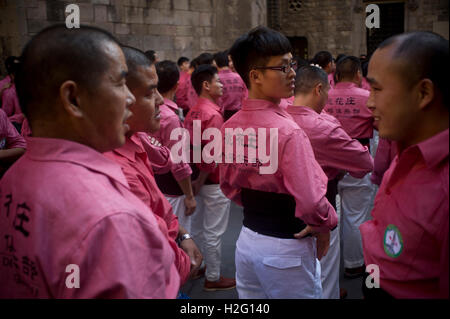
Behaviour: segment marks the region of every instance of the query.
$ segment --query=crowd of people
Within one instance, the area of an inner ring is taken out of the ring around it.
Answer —
[[[75,30],[58,24],[42,30],[27,43],[20,57],[10,57],[4,61],[8,74],[0,83],[1,108],[0,113],[0,241],[0,298],[183,298],[180,289],[186,282],[204,276],[204,291],[236,289],[240,299],[292,298],[337,299],[345,297],[345,291],[338,286],[341,254],[346,278],[364,277],[362,289],[365,298],[449,298],[449,178],[448,142],[449,108],[446,70],[449,62],[448,41],[432,32],[403,33],[385,40],[369,58],[319,52],[309,61],[293,56],[290,42],[282,33],[260,26],[240,36],[229,49],[215,54],[203,53],[191,60],[182,56],[177,61],[159,60],[157,49],[145,51],[119,43],[109,32],[87,25]],[[243,221],[235,252],[236,274],[232,279],[221,274],[222,238],[228,226],[231,201],[243,207]],[[76,265],[79,276],[68,283],[68,265]],[[267,170],[267,157],[276,164],[274,172]],[[368,265],[377,265],[379,272],[366,271]],[[371,280],[377,288],[366,285]]]

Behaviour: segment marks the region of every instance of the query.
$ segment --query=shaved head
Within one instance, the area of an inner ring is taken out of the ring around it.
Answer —
[[[392,57],[395,62],[395,66],[402,76],[408,86],[412,86],[422,79],[430,79],[437,88],[442,96],[443,103],[448,109],[449,105],[447,74],[449,66],[449,42],[440,35],[430,32],[413,32],[392,37],[381,43],[378,49],[392,48]]]
[[[18,69],[16,81],[17,91],[23,113],[28,117],[45,115],[53,111],[51,107],[59,95],[59,89],[62,83],[69,80],[76,82],[80,87],[94,93],[100,77],[109,67],[109,61],[106,57],[105,45],[111,43],[119,45],[118,41],[108,32],[95,27],[83,26],[78,29],[69,29],[63,24],[46,28],[37,35],[27,44],[22,53],[20,65]]]
[[[328,76],[326,72],[322,69],[314,66],[305,66],[300,68],[297,72],[296,77],[295,89],[294,93],[295,95],[300,94],[308,94],[320,83],[325,87],[329,86],[328,80]]]
[[[152,66],[154,64],[143,51],[139,50],[139,49],[127,46],[122,46],[122,50],[123,50],[128,68],[127,81],[127,86],[131,89],[137,85],[139,81],[138,76],[138,68],[142,67],[145,68]]]

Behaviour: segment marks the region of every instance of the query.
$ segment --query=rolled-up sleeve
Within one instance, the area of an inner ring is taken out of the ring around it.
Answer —
[[[327,178],[322,169],[315,159],[311,145],[305,133],[301,130],[295,130],[288,138],[284,145],[284,149],[279,153],[280,166],[284,184],[288,192],[295,198],[296,204],[295,216],[299,218],[309,225],[317,228],[321,231],[325,231],[330,230],[337,226],[337,214],[332,206],[325,197],[327,186]]]

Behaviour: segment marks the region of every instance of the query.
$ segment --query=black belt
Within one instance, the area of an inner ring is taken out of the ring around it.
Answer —
[[[307,225],[301,220],[295,216],[295,212],[296,204],[295,199],[291,195],[268,192],[266,192],[244,188],[241,191],[241,198],[244,209],[244,216],[243,225],[248,228],[258,233],[269,236],[288,239],[294,239],[294,234],[303,230]]]
[[[362,145],[367,146],[365,145],[370,145],[370,139],[368,138],[357,138],[357,139]]]
[[[169,173],[159,175],[155,173],[155,180],[159,188],[163,194],[175,196],[180,196],[184,194],[175,178],[174,177],[172,173],[173,172],[167,172]]]

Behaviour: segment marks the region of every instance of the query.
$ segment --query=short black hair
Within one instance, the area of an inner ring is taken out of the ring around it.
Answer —
[[[348,55],[344,54],[340,53],[342,54],[338,54],[335,60],[335,63],[338,63],[339,61],[347,56]]]
[[[198,66],[191,76],[191,81],[194,88],[198,96],[200,96],[202,91],[203,83],[204,81],[211,82],[214,77],[214,75],[218,73],[218,71],[216,67],[212,65],[207,64],[203,64]]]
[[[194,59],[190,61],[190,68],[196,69],[198,65],[198,60],[199,59],[195,58]]]
[[[346,56],[339,61],[336,66],[336,78],[337,82],[341,82],[344,79],[353,79],[356,75],[358,71],[362,72],[361,64],[360,59],[354,56]]]
[[[5,67],[8,74],[11,75],[11,74],[15,75],[18,69],[20,61],[20,58],[15,56],[10,56],[6,58],[5,63]]]
[[[318,65],[322,68],[324,69],[329,63],[333,61],[333,58],[331,53],[327,51],[320,51],[316,53],[311,62]]]
[[[51,111],[47,106],[52,105],[59,92],[60,85],[67,80],[72,80],[82,87],[93,93],[98,85],[100,78],[109,68],[109,62],[105,58],[104,43],[111,42],[121,46],[117,39],[107,31],[95,27],[83,25],[79,28],[69,29],[63,24],[57,24],[44,29],[32,38],[26,45],[20,58],[20,63],[15,81],[21,108],[26,117],[31,119],[36,114],[42,115]]]
[[[448,83],[447,76],[449,65],[449,41],[436,33],[420,31],[401,34],[389,38],[380,44],[378,50],[392,45],[396,45],[394,49],[394,58],[398,60],[402,65],[402,71],[405,79],[411,86],[422,79],[429,78],[438,89],[442,95],[443,103],[449,109]]]
[[[159,79],[158,86],[158,91],[163,94],[171,90],[178,82],[180,75],[179,70],[175,62],[167,60],[159,62],[155,65],[157,74]]]
[[[310,63],[306,60],[298,56],[294,56],[293,59],[297,64],[297,69],[300,69],[301,67],[310,65]]]
[[[189,59],[186,57],[183,56],[179,58],[177,62],[177,65],[180,67],[183,63],[188,62],[189,62]]]
[[[250,88],[249,72],[257,66],[265,66],[271,57],[283,55],[292,52],[292,47],[288,39],[281,33],[266,27],[260,26],[251,30],[237,39],[230,50],[230,54],[235,68],[237,72],[241,77],[248,88]]]
[[[227,50],[225,51],[218,52],[214,55],[214,59],[216,62],[217,66],[221,68],[224,67],[228,67],[229,63],[228,55],[228,51]]]
[[[322,69],[315,66],[304,66],[297,70],[294,95],[301,94],[306,94],[310,92],[317,84],[321,83],[325,86],[329,86],[328,78],[328,74]]]
[[[197,65],[207,64],[209,65],[213,64],[214,58],[212,54],[210,53],[202,53],[196,59],[197,61]]]
[[[136,48],[128,46],[123,45],[122,48],[126,61],[128,69],[128,73],[126,79],[127,85],[131,90],[136,79],[136,73],[139,67],[151,67],[154,63],[147,56],[144,52]]]
[[[156,52],[153,50],[148,50],[144,53],[148,59],[153,63],[155,62],[156,58]]]

